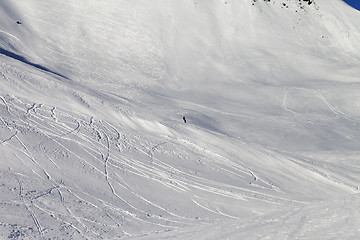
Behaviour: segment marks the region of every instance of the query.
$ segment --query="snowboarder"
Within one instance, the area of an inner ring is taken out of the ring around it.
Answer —
[[[186,123],[186,119],[184,115],[183,119],[184,123]]]

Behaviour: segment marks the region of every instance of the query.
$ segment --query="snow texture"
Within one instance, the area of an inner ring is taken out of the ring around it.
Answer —
[[[0,239],[234,239],[349,239],[360,239],[360,133],[360,14],[340,0],[302,1],[298,0],[116,0],[100,1],[96,0],[0,0]]]

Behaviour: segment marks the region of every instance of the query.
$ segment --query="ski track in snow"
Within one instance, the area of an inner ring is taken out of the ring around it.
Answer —
[[[84,4],[71,0],[68,4],[46,1],[34,8],[36,1],[19,1],[0,4],[2,26],[0,32],[1,87],[0,92],[0,151],[3,157],[0,166],[0,238],[23,239],[261,239],[333,238],[357,239],[360,235],[356,230],[359,224],[359,173],[356,132],[344,143],[337,140],[360,125],[360,120],[347,109],[358,108],[358,102],[344,107],[325,91],[338,85],[358,90],[357,27],[346,22],[343,14],[349,14],[334,1],[305,2],[292,3],[257,1],[246,2],[225,1],[184,1],[149,3],[123,0],[111,3],[92,0]],[[316,150],[290,152],[284,149],[296,148],[305,140]],[[334,137],[334,149],[341,144],[345,150],[327,150],[327,137]],[[327,120],[335,117],[334,133],[327,133]],[[318,119],[310,124],[302,119],[310,116]],[[24,18],[23,24],[14,24],[14,18]],[[329,15],[325,6],[338,7]],[[182,124],[180,115],[186,115],[189,122]],[[20,59],[31,59],[45,65],[32,63]],[[92,14],[95,9],[103,9],[96,15]],[[305,23],[318,22],[310,27]],[[287,148],[288,139],[294,139]]]
[[[100,148],[105,147],[106,154],[103,154],[97,146],[95,151],[98,151],[101,155],[105,165],[105,172],[106,180],[113,194],[118,198],[128,205],[132,209],[141,213],[146,213],[141,210],[131,205],[117,194],[116,193],[110,182],[109,171],[108,171],[110,156],[110,142],[109,137],[105,134],[101,134],[106,141],[107,146],[105,146],[101,143]],[[94,146],[94,143],[81,133],[79,133],[81,124],[77,121],[77,126],[73,129],[66,130],[62,133],[57,133],[56,136],[52,136],[46,141],[50,141],[55,143],[66,150],[71,154],[80,159],[82,158],[59,142],[59,140],[69,138],[70,135],[74,135],[84,140]],[[17,140],[23,148],[25,150],[21,150],[22,154],[25,154],[33,163],[37,168],[41,169],[41,172],[45,174],[46,179],[52,180],[52,178],[45,168],[33,157],[29,149],[19,137],[16,137]],[[138,161],[138,163],[134,165],[132,164],[128,166],[134,169],[135,173],[141,176],[153,179],[152,174],[159,174],[159,172],[152,170],[150,176],[147,172],[147,166]],[[51,129],[45,126],[46,131],[40,130],[42,127],[36,120],[41,120],[41,118],[37,112],[34,112],[37,117],[31,116],[31,119],[27,120],[32,121],[34,126],[38,126],[40,131],[45,135],[47,135]],[[75,219],[78,224],[84,229],[86,229],[85,225],[74,215],[70,209],[66,209],[71,219]],[[139,199],[141,199],[166,212],[166,210],[154,203],[152,203],[144,198],[138,194]],[[141,222],[145,222],[153,224],[152,222],[141,219],[132,214],[129,215]],[[71,224],[78,233],[85,236],[83,232],[77,227]],[[32,215],[38,228],[41,232],[41,227],[37,224],[38,222],[33,214]],[[95,169],[99,172],[102,172],[93,165],[87,161],[89,165]],[[172,188],[170,184],[165,183],[161,180],[157,180],[167,186]],[[157,225],[163,227],[169,227],[171,226],[158,223]],[[36,106],[32,104],[32,108],[25,109],[27,113]],[[57,166],[58,169],[61,168],[54,160],[52,160],[53,164]],[[170,215],[177,218],[181,217],[181,216],[171,213]],[[172,221],[174,220],[164,218],[166,219],[158,219],[164,221]],[[119,133],[117,130],[117,136],[116,141],[120,140],[119,139]],[[42,146],[46,143],[44,141],[39,144]],[[63,197],[61,197],[61,202],[64,202]],[[167,167],[170,172],[172,169]],[[40,177],[42,175],[36,174]],[[60,126],[64,126],[62,123]],[[143,166],[140,169],[139,166]],[[58,193],[61,193],[60,189]],[[41,196],[37,197],[41,199]],[[185,222],[181,223],[185,225]],[[175,221],[174,223],[178,222],[179,221]],[[155,149],[156,147],[151,148]],[[16,135],[12,136],[15,137]]]
[[[0,97],[0,98],[5,106],[6,107],[6,111],[11,115],[9,106],[8,105],[5,99],[1,96]]]
[[[37,204],[26,207],[42,237],[44,227],[40,225],[40,221],[32,209],[33,207],[53,216],[61,222],[70,226],[85,238],[95,234],[87,226],[87,222],[76,216],[71,208],[65,206],[64,199],[61,188],[68,189],[64,184],[60,189],[58,184],[61,179],[56,179],[48,168],[53,164],[58,170],[63,168],[57,160],[50,156],[45,147],[49,143],[55,144],[69,153],[74,160],[82,162],[103,176],[112,194],[127,206],[126,208],[116,208],[102,199],[96,198],[112,210],[117,209],[130,218],[145,224],[156,225],[162,228],[178,228],[178,225],[188,225],[187,221],[194,222],[195,220],[172,212],[132,190],[130,186],[125,183],[115,181],[117,174],[111,172],[115,170],[124,170],[129,174],[150,180],[162,185],[174,192],[184,192],[192,195],[199,191],[208,194],[212,194],[236,200],[243,201],[245,197],[273,203],[273,196],[267,196],[258,191],[254,191],[229,185],[219,184],[209,179],[191,174],[168,164],[158,158],[156,152],[166,144],[178,144],[174,142],[164,142],[147,146],[141,146],[128,142],[129,146],[149,161],[143,162],[131,157],[121,157],[121,149],[111,150],[111,145],[117,146],[121,140],[121,131],[105,122],[98,122],[92,123],[96,138],[91,137],[85,132],[91,129],[76,119],[71,120],[75,126],[71,128],[67,123],[61,121],[61,114],[58,108],[57,121],[53,121],[52,115],[46,116],[37,111],[33,111],[38,105],[34,104],[29,108],[24,106],[23,110],[27,113],[33,113],[18,123],[26,126],[30,121],[35,130],[47,139],[38,143],[41,151],[35,154],[24,141],[23,130],[8,126],[9,130],[15,133],[2,144],[11,144],[11,139],[16,139],[21,148],[15,147],[14,149],[19,152],[18,157],[23,162],[27,162],[20,154],[31,160],[33,167],[29,165],[32,171],[43,181],[47,181],[54,187],[33,199],[32,202],[39,201],[47,195],[52,193],[52,189],[56,188],[60,196],[60,201],[66,210],[67,216],[53,211],[49,211]],[[139,216],[146,216],[146,212],[130,203],[118,194],[114,187],[114,183],[122,185],[137,199],[169,216],[155,216],[150,220]],[[224,158],[222,162],[218,162],[215,166],[223,170],[222,165],[232,168],[236,172],[231,173],[236,177],[238,171],[246,176],[251,176],[258,181],[253,172]],[[86,160],[73,150],[64,145],[64,141],[80,145],[91,158]],[[226,218],[238,218],[215,209],[205,208],[196,201],[192,200],[196,206]],[[196,151],[204,152],[204,149],[188,142],[184,142],[183,147],[195,147]],[[40,154],[45,155],[47,160],[51,162],[50,166],[35,158]],[[220,160],[220,156],[205,150],[205,154]],[[226,190],[220,190],[224,187],[235,190],[242,193],[232,193]],[[12,107],[14,112],[21,110],[20,105]],[[95,165],[102,162],[104,167],[103,171]],[[76,221],[71,223],[64,219],[65,216]],[[43,125],[45,119],[50,120],[50,124]],[[114,137],[109,137],[107,132],[111,133]],[[203,201],[207,200],[202,197],[198,196]],[[84,199],[90,203],[94,201]],[[96,152],[100,157],[99,159],[95,154]],[[110,128],[104,126],[108,124]],[[123,230],[124,235],[127,230]]]
[[[358,124],[360,123],[360,119],[355,118],[339,110],[331,104],[328,101],[325,97],[320,91],[316,90],[309,89],[303,88],[298,88],[298,87],[294,89],[296,89],[312,93],[313,94],[326,104],[326,105],[331,112],[335,114],[335,115],[345,119],[353,123]]]
[[[16,124],[9,124],[7,118],[2,118],[2,124],[13,134],[2,140],[1,145],[10,145],[19,160],[24,163],[29,159],[32,165],[24,164],[42,181],[48,182],[53,187],[31,199],[30,203],[24,204],[38,231],[39,236],[44,237],[44,222],[46,218],[35,213],[34,208],[51,218],[71,228],[84,239],[101,237],[91,226],[95,225],[102,228],[107,228],[107,226],[75,213],[76,206],[65,203],[64,190],[70,193],[71,198],[86,203],[96,211],[105,215],[115,226],[110,228],[119,228],[122,235],[129,237],[133,235],[111,212],[115,211],[119,213],[125,218],[145,225],[156,226],[160,229],[178,229],[183,226],[202,223],[207,224],[207,220],[202,218],[196,218],[174,212],[135,190],[130,182],[120,181],[121,175],[125,174],[158,184],[169,190],[186,195],[196,208],[201,209],[213,215],[213,221],[221,221],[221,218],[237,220],[242,218],[223,211],[217,205],[209,204],[208,197],[213,196],[243,202],[253,200],[273,205],[285,206],[289,204],[301,206],[304,202],[282,197],[283,190],[277,189],[271,181],[263,179],[258,170],[251,169],[239,161],[235,161],[185,139],[169,139],[165,141],[149,137],[150,141],[139,144],[132,140],[123,138],[128,134],[126,129],[119,129],[115,126],[105,121],[97,121],[93,118],[90,122],[67,115],[57,108],[57,119],[53,119],[53,111],[47,111],[47,106],[41,105],[43,111],[34,111],[39,105],[33,104],[30,108],[20,101],[13,106],[11,101],[6,103],[12,110],[12,115],[22,111],[28,114]],[[56,146],[69,154],[74,162],[82,164],[93,171],[96,177],[104,180],[111,195],[106,195],[110,200],[112,195],[122,203],[118,207],[102,196],[94,196],[80,189],[83,187],[74,185],[71,190],[54,171],[65,168],[57,157],[51,157],[52,153],[47,149],[49,144]],[[208,159],[201,166],[214,168],[233,177],[248,179],[252,187],[243,187],[215,181],[205,176],[197,175],[164,161],[163,150],[172,147],[180,149],[187,149]],[[313,172],[335,184],[356,191],[355,187],[331,178],[320,169],[303,160],[288,156],[288,161],[296,164],[307,171]],[[53,189],[57,189],[59,201],[67,213],[62,213],[47,208],[41,201],[54,193]],[[255,145],[251,146],[237,139],[248,153],[255,156],[259,154],[259,148]],[[30,133],[40,134],[43,140],[37,143],[26,142],[26,134]],[[148,214],[139,202],[157,211],[159,215]],[[137,200],[132,203],[121,195],[124,191],[128,193],[132,200]],[[83,153],[76,152],[73,144],[81,147]],[[278,154],[269,149],[263,156]],[[211,131],[197,127],[202,131],[215,134]],[[40,151],[35,151],[34,144],[39,146]],[[80,192],[85,198],[79,196],[73,192]],[[139,157],[129,155],[133,151]],[[298,233],[294,230],[290,236],[294,236]],[[299,225],[306,220],[300,219]],[[28,128],[30,122],[33,128]],[[226,137],[218,133],[219,137]],[[120,145],[127,146],[125,149]]]
[[[286,86],[285,90],[282,104],[282,108],[287,111],[293,113],[291,114],[295,114],[297,113],[287,107],[286,103],[287,99],[288,92],[288,88]]]

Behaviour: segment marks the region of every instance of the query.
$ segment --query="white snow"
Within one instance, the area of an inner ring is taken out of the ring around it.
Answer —
[[[306,1],[220,0],[66,0],[1,0],[0,8],[0,239],[275,239],[360,239],[360,133],[360,13],[339,0],[315,0],[309,6]]]

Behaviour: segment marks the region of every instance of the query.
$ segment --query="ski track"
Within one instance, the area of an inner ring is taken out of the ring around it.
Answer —
[[[326,99],[323,94],[322,94],[318,91],[313,91],[313,93],[321,99],[334,114],[345,119],[350,121],[351,122],[358,124],[359,123],[358,119],[356,119],[338,110],[329,103]]]
[[[222,214],[211,209],[202,205],[193,199],[191,199],[193,203],[194,203],[199,207],[206,210],[207,211],[217,215],[222,215]]]
[[[107,169],[110,152],[109,139],[106,134],[106,138],[108,143],[108,150],[107,155],[105,158],[103,154],[102,155],[103,160],[105,160],[106,164],[106,170],[107,180],[109,185],[112,190],[113,194],[119,198],[123,201],[126,202],[126,201],[119,197],[115,192],[115,191],[112,186],[110,182],[109,183],[109,178]]]
[[[18,178],[19,188],[19,196],[29,214],[35,225],[41,238],[43,237],[43,230],[37,217],[30,207],[28,203],[26,203],[23,194],[23,190],[22,183]],[[32,205],[32,200],[31,203]]]
[[[347,120],[356,124],[359,124],[359,119],[353,117],[347,114],[346,114],[339,110],[331,104],[329,103],[325,97],[319,90],[315,90],[304,88],[298,88],[298,87],[294,89],[296,89],[312,93],[313,94],[322,101],[324,102],[331,112],[335,114],[335,115]]]
[[[304,159],[299,160],[293,157],[289,154],[288,155],[288,160],[304,168],[305,169],[318,175],[324,179],[332,183],[332,184],[340,186],[352,191],[355,193],[357,193],[360,191],[359,190],[358,186],[354,185],[349,185],[345,183],[335,179],[332,177],[329,176],[331,175],[325,171],[327,170],[321,170],[319,166],[317,167],[312,164],[311,161],[303,158]]]
[[[286,103],[287,103],[288,88],[286,87],[285,87],[283,100],[282,104],[282,108],[286,111],[287,111],[295,115],[297,113],[287,107]]]
[[[8,112],[11,116],[10,108],[7,103],[4,97],[0,96],[1,101],[2,101],[6,108],[7,114]]]
[[[186,191],[190,191],[192,189],[196,189],[201,190],[206,192],[228,197],[240,200],[244,200],[244,197],[251,198],[264,201],[266,202],[277,203],[277,205],[279,201],[286,201],[284,202],[291,201],[289,202],[293,201],[289,199],[275,198],[269,195],[264,194],[260,192],[232,186],[228,186],[229,187],[243,191],[244,195],[240,195],[240,196],[235,193],[231,193],[227,191],[219,190],[222,188],[226,187],[226,185],[222,184],[223,185],[218,186],[218,188],[211,187],[210,185],[205,185],[198,182],[187,182],[189,178],[190,179],[194,178],[194,176],[182,172],[185,176],[185,177],[180,178],[185,180],[183,182],[183,180],[171,178],[171,182],[172,181],[180,185],[185,187]],[[211,183],[211,181],[207,179],[202,179],[198,177],[195,177],[202,181],[203,182],[207,183]],[[265,200],[268,198],[270,200]],[[216,182],[212,183],[216,184]],[[246,194],[246,192],[248,193],[250,194]],[[144,154],[146,154],[145,151]]]
[[[18,132],[17,130],[15,133],[8,138],[3,140],[1,140],[0,144],[3,144],[10,141],[15,137],[17,136]]]
[[[32,161],[33,164],[43,172],[47,179],[51,181],[51,177],[44,167],[43,168],[39,162],[33,157],[30,151],[26,145],[20,138],[20,137],[16,135],[20,132],[16,131],[16,133],[8,139],[7,140],[2,143],[4,143],[11,140],[12,138],[16,138],[16,139],[20,144],[22,146],[23,150],[16,148],[19,151]],[[34,212],[29,205],[29,204],[24,203],[26,207],[38,230],[39,234],[42,238],[43,236],[43,231],[37,216],[36,216]],[[39,209],[41,209],[41,208],[37,206],[36,207],[32,200],[36,200],[50,193],[55,187],[51,188],[51,189],[44,193],[39,195],[31,200],[31,204]],[[67,210],[70,216],[74,219],[82,226],[86,229],[86,227],[72,212],[68,207]],[[80,128],[80,124],[78,121],[78,126],[74,129],[70,131],[59,136],[59,137],[63,137],[72,133],[76,131]],[[35,114],[36,112],[35,110],[36,108],[34,103],[31,108],[28,108],[26,112],[30,114],[30,111],[34,111]],[[70,225],[80,233],[84,238],[88,238],[77,228],[75,227],[71,224],[68,225]],[[39,178],[43,177],[36,173],[36,171],[32,170],[32,172],[36,174]],[[21,157],[17,156],[23,163],[24,161]],[[61,201],[63,204],[63,198],[61,195]],[[8,126],[5,124],[11,131],[12,128]],[[52,161],[55,165],[59,168],[57,164]],[[35,124],[39,127],[42,125]],[[40,145],[44,143],[43,141]],[[61,193],[60,191],[59,189],[59,193]],[[21,186],[20,189],[22,189]]]
[[[57,122],[56,114],[55,113],[56,107],[53,107],[51,110],[51,116],[55,122],[56,120]]]
[[[108,169],[108,163],[110,155],[110,143],[109,138],[106,134],[102,134],[104,135],[108,146],[107,147],[107,153],[105,157],[103,153],[101,153],[102,158],[105,163],[105,173],[107,181],[112,193],[118,198],[122,201],[127,204],[132,208],[135,210],[139,211],[137,208],[131,205],[117,194],[116,193],[111,183],[110,184],[110,179]],[[140,212],[143,213],[145,213],[141,211],[141,209]],[[163,225],[162,225],[160,226],[165,226]],[[118,135],[119,137],[119,134]],[[117,139],[118,141],[118,138]]]
[[[342,233],[351,228],[356,229],[358,211],[357,197],[347,197],[348,202],[334,199],[359,194],[356,133],[344,136],[360,124],[360,120],[340,104],[351,99],[332,100],[329,92],[309,87],[358,87],[356,53],[358,45],[357,25],[350,21],[355,18],[337,1],[301,1],[296,4],[279,0],[269,3],[254,0],[244,4],[233,1],[180,1],[145,4],[146,1],[122,1],[110,5],[94,0],[83,6],[74,0],[66,4],[44,2],[35,8],[31,1],[5,2],[0,5],[5,14],[0,19],[5,22],[0,31],[1,78],[4,83],[0,98],[0,149],[4,159],[0,167],[0,205],[3,217],[0,222],[0,237],[18,239],[207,239],[215,236],[219,239],[294,239],[315,236],[330,238]],[[314,136],[314,152],[292,152],[274,148],[289,138],[294,139],[285,149],[295,148]],[[337,135],[350,138],[342,145],[356,150],[315,152],[326,148],[327,136],[336,143]],[[334,123],[334,133],[326,132],[327,123]],[[304,117],[315,118],[318,122],[304,123]],[[187,115],[188,123],[183,125],[179,115]],[[285,44],[278,39],[285,31],[287,40]],[[343,230],[332,231],[341,220]],[[319,22],[316,27],[309,27],[306,22]],[[255,142],[262,137],[269,146]],[[238,15],[253,20],[248,24]],[[97,9],[103,9],[97,16],[91,13]],[[21,24],[16,24],[14,18],[23,18]],[[116,30],[119,34],[114,38],[109,38]],[[271,127],[279,127],[279,136]],[[358,102],[345,107],[357,107]],[[267,30],[254,33],[253,29]],[[56,69],[61,75],[46,68]],[[296,143],[296,136],[303,137]]]
[[[29,203],[23,203],[34,223],[41,238],[45,237],[42,221],[43,217],[35,214],[34,209],[38,210],[77,232],[83,239],[101,238],[100,234],[90,226],[95,225],[101,228],[109,228],[120,229],[121,235],[129,237],[133,235],[119,221],[119,214],[125,219],[132,220],[145,225],[156,226],[163,231],[169,229],[177,229],[195,224],[208,223],[206,219],[197,219],[174,212],[158,203],[148,199],[123,180],[124,174],[154,182],[172,191],[185,194],[195,206],[217,216],[213,221],[222,221],[222,219],[239,219],[239,217],[222,212],[218,206],[206,206],[209,197],[213,195],[226,199],[232,199],[240,203],[251,199],[274,205],[303,204],[307,203],[289,198],[280,197],[281,190],[276,188],[270,180],[262,178],[261,173],[256,169],[252,169],[239,159],[232,159],[217,153],[201,145],[182,138],[176,139],[165,139],[150,137],[138,144],[136,138],[126,138],[133,133],[123,127],[118,127],[106,121],[97,120],[92,117],[89,121],[69,115],[57,107],[47,108],[46,105],[33,103],[30,108],[19,100],[10,103],[1,97],[2,102],[6,105],[7,112],[12,114],[27,113],[15,124],[9,125],[6,118],[1,117],[1,121],[12,134],[0,142],[7,145],[17,153],[13,153],[21,162],[26,163],[24,156],[31,161],[33,167],[24,163],[38,178],[49,183],[51,187],[44,190],[31,199]],[[108,199],[90,194],[83,190],[73,182],[72,187],[66,186],[60,178],[52,176],[53,171],[50,166],[54,166],[58,170],[63,168],[59,159],[49,157],[51,153],[46,146],[55,147],[67,152],[72,160],[78,163],[82,163],[103,179],[109,189]],[[185,149],[206,159],[202,167],[216,170],[238,179],[248,179],[252,184],[251,188],[220,182],[186,171],[166,160],[163,150],[163,146],[176,149],[180,152]],[[71,199],[87,203],[96,213],[107,217],[114,225],[107,225],[83,216],[70,205],[65,200],[62,190],[68,192]],[[240,139],[234,138],[249,156],[256,158],[261,158],[266,155],[279,155],[275,150],[265,149],[260,150],[260,146],[247,144]],[[39,205],[42,199],[53,194],[54,190],[58,191],[59,201],[65,210],[66,214],[48,209]],[[333,183],[337,182],[303,160],[287,156],[288,161],[298,165],[307,170],[318,174],[326,178]],[[29,131],[41,135],[43,139],[37,143],[31,143],[25,142],[24,134]],[[196,126],[197,129],[213,136],[226,137],[226,135]],[[347,116],[333,108],[319,93],[314,93],[326,103],[333,112],[346,118]],[[118,193],[120,187],[135,201],[133,204]],[[151,207],[156,213],[149,215],[142,205]],[[284,95],[283,106],[286,111],[287,89]],[[115,204],[110,201],[111,195],[120,201]],[[345,187],[353,188],[339,181],[337,184]],[[75,151],[75,147],[83,150],[82,155]],[[40,150],[36,151],[33,145],[39,146]],[[300,219],[299,224],[300,228],[304,219]],[[43,154],[44,158],[38,158],[39,154]],[[295,229],[291,235],[296,235]]]

